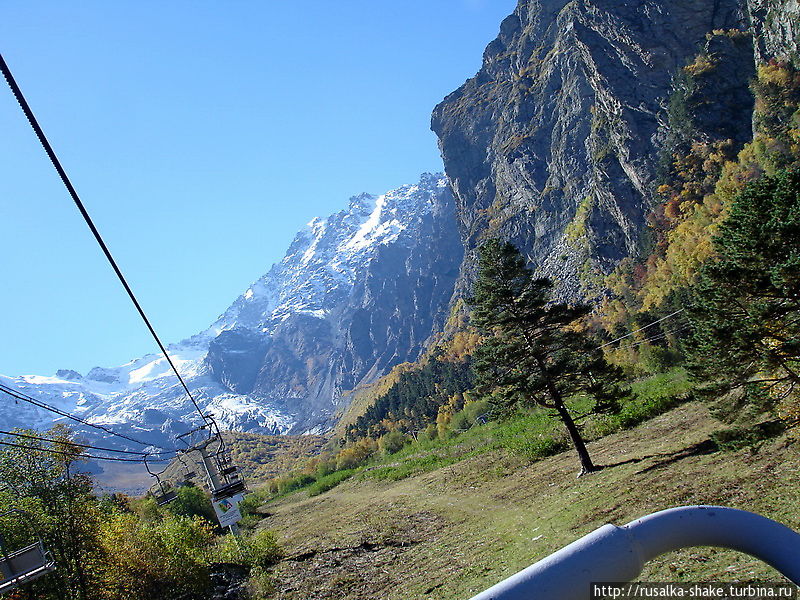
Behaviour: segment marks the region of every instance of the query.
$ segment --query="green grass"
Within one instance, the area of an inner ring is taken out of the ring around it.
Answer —
[[[396,480],[437,469],[480,454],[501,449],[532,461],[557,454],[568,448],[569,444],[559,420],[540,408],[520,409],[511,415],[484,425],[476,425],[464,432],[433,440],[423,440],[409,445],[394,455],[374,459],[364,476],[371,479]],[[675,369],[640,380],[631,385],[635,397],[616,415],[591,417],[584,425],[587,439],[594,439],[631,427],[665,412],[691,398],[692,385],[684,369]],[[574,398],[569,403],[574,414],[584,414],[591,403],[587,398]]]
[[[631,387],[634,394],[634,399],[625,405],[618,414],[596,418],[589,428],[591,433],[589,437],[598,437],[632,427],[663,413],[692,398],[693,384],[684,368],[675,368],[669,371],[651,376],[633,383]]]
[[[307,486],[307,492],[310,497],[316,496],[332,489],[355,474],[356,470],[354,469],[338,471],[320,477],[313,483]]]
[[[700,402],[687,402],[638,426],[590,441],[589,450],[604,469],[592,475],[576,479],[579,464],[572,450],[532,462],[501,447],[502,435],[521,435],[526,421],[516,417],[474,428],[452,438],[408,446],[396,455],[384,457],[337,488],[313,498],[297,493],[274,502],[264,526],[274,529],[288,556],[315,554],[310,560],[280,562],[272,572],[281,589],[280,600],[299,600],[312,597],[322,600],[366,600],[370,598],[452,600],[467,598],[606,523],[622,524],[660,509],[689,504],[721,504],[756,512],[800,529],[796,498],[800,495],[799,447],[788,432],[763,441],[755,453],[750,447],[717,452],[706,443],[721,425]],[[755,559],[726,550],[694,548],[662,556],[649,563],[640,581],[779,581],[779,575]],[[643,382],[636,402],[643,414],[678,392],[688,391],[680,373]],[[545,424],[535,419],[526,423],[534,428]]]
[[[275,499],[300,491],[307,491],[309,496],[316,496],[332,489],[348,479],[394,481],[436,470],[485,453],[501,450],[533,462],[560,453],[570,446],[559,419],[538,408],[521,408],[512,414],[485,424],[477,424],[462,432],[447,432],[444,436],[431,440],[423,436],[392,454],[376,454],[359,467],[335,472],[316,479],[312,476],[303,475],[285,480]],[[665,412],[690,398],[692,386],[685,369],[674,369],[634,382],[631,387],[635,397],[616,415],[591,417],[583,424],[586,438],[592,440],[629,428]],[[578,397],[570,400],[569,404],[574,414],[585,414],[590,406],[589,398]],[[461,413],[454,414],[453,423],[474,422],[475,408],[468,405],[462,413],[469,418],[463,418]]]

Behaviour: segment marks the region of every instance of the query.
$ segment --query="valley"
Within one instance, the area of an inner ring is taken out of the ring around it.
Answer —
[[[432,109],[431,128],[438,140],[443,169],[381,194],[362,193],[297,231],[285,253],[203,330],[166,348],[168,357],[152,354],[79,373],[65,366],[53,375],[0,374],[2,436],[0,440],[0,502],[23,511],[54,556],[52,573],[12,592],[8,600],[466,600],[608,522],[618,525],[673,506],[720,505],[752,511],[798,530],[800,390],[800,6],[796,0],[519,0],[483,53],[479,70]],[[785,581],[784,576],[753,557],[706,546],[669,553],[646,564],[642,581]],[[30,541],[31,530],[9,513],[0,516],[0,529],[16,548]],[[247,218],[270,219],[268,208]],[[374,151],[390,155],[392,140]]]

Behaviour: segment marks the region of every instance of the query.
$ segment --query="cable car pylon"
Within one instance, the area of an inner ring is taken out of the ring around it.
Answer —
[[[232,461],[221,432],[212,415],[206,414],[204,418],[206,424],[176,437],[188,447],[181,454],[200,453],[200,462],[205,472],[207,487],[211,495],[212,504],[221,526],[228,527],[233,535],[238,535],[239,531],[237,523],[242,518],[237,505],[248,491],[236,465]],[[192,443],[192,436],[206,430],[208,434],[205,439]]]

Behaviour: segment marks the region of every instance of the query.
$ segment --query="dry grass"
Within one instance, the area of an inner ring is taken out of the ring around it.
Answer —
[[[610,466],[596,474],[576,480],[576,459],[571,451],[531,464],[498,452],[486,453],[434,471],[398,481],[353,480],[313,499],[300,492],[267,505],[268,516],[263,525],[276,531],[289,557],[275,569],[279,599],[465,599],[607,522],[622,524],[659,509],[688,504],[719,504],[756,511],[800,530],[798,449],[786,435],[767,442],[756,451],[716,452],[708,442],[710,433],[721,427],[701,404],[692,402],[633,429],[606,437],[589,445],[597,463]],[[750,557],[713,549],[693,549],[664,556],[649,564],[641,580],[721,580],[780,579],[776,572]]]

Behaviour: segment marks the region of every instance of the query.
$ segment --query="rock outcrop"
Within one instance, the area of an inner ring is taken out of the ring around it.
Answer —
[[[751,17],[752,26],[755,39],[755,51],[760,61],[765,62],[770,59],[790,57],[797,60],[800,49],[800,2],[796,0],[748,0],[748,7]]]
[[[656,201],[655,187],[669,132],[669,107],[684,68],[702,51],[720,60],[714,88],[708,87],[696,125],[710,137],[747,141],[752,100],[747,88],[754,71],[754,61],[795,52],[798,23],[798,0],[674,0],[521,0],[515,12],[503,21],[498,38],[488,45],[480,71],[434,109],[432,127],[438,136],[446,170],[455,192],[460,229],[468,252],[460,283],[463,290],[473,274],[475,246],[486,236],[500,236],[519,245],[539,274],[557,279],[561,298],[589,297],[602,291],[602,278],[622,259],[635,253],[649,213]]]

